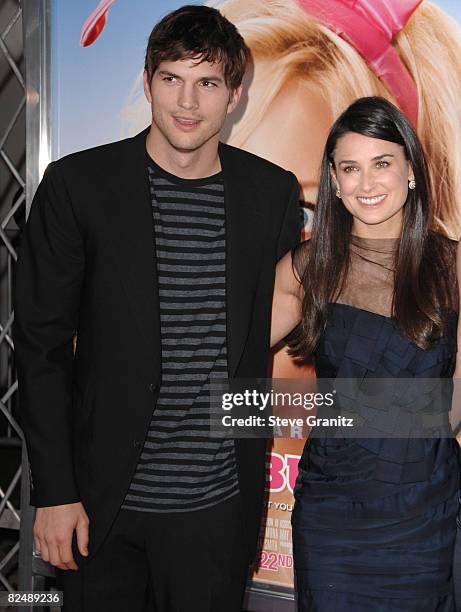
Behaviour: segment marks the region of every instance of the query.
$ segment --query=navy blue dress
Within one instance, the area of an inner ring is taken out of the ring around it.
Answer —
[[[294,553],[299,610],[313,612],[454,612],[452,568],[460,489],[459,446],[453,438],[421,438],[412,440],[393,438],[354,439],[341,437],[329,438],[311,436],[306,443],[300,463],[292,518]],[[344,304],[331,304],[326,328],[315,356],[316,371],[319,378],[351,378],[362,380],[369,378],[448,378],[452,376],[455,362],[457,317],[453,314],[448,331],[429,351],[419,348],[400,333],[393,318]]]

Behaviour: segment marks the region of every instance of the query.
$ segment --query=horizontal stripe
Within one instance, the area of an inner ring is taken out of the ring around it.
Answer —
[[[198,193],[194,193],[189,191],[185,192],[175,191],[162,190],[158,192],[157,196],[159,203],[166,199],[171,199],[177,202],[200,200],[202,202],[211,202],[222,203],[223,199],[223,195],[214,195],[201,191]]]
[[[203,466],[200,472],[196,468],[188,470],[183,467],[179,470],[174,466],[166,465],[159,469],[155,463],[149,464],[144,464],[140,469],[137,478],[141,481],[148,481],[157,480],[157,482],[171,482],[172,479],[177,477],[184,482],[192,482],[192,479],[200,479],[204,482],[212,482],[212,479],[218,474],[230,475],[236,468],[236,463],[230,459],[226,468],[219,465],[214,469],[209,466]],[[206,469],[206,475],[202,472]]]
[[[220,192],[221,197],[224,193],[224,185],[220,176],[216,181],[211,180],[204,182],[200,182],[200,185],[192,180],[184,179],[186,182],[184,184],[173,182],[168,183],[158,182],[155,174],[151,176],[151,194],[159,198],[161,194],[167,191],[175,191],[178,193],[190,193],[199,192],[205,194],[209,193],[211,194]],[[186,189],[189,185],[192,189]]]
[[[130,493],[127,497],[127,503],[131,502],[145,502],[145,506],[151,505],[154,508],[158,506],[166,507],[174,499],[176,508],[186,508],[194,503],[201,506],[207,500],[216,499],[220,499],[225,492],[230,491],[235,491],[236,486],[234,484],[218,489],[210,489],[206,494],[202,493],[197,493],[196,495],[190,494],[186,497],[184,493],[170,493],[166,491],[164,493],[158,492],[150,496],[148,491]]]
[[[175,382],[180,380],[182,384],[186,384],[188,382],[198,380],[202,380],[202,374],[192,374],[189,372],[182,374],[179,380],[177,374],[163,374],[162,379],[165,382]],[[226,380],[225,376],[222,380]]]
[[[174,371],[179,370],[182,368],[186,369],[186,370],[203,371],[203,368],[208,366],[210,370],[213,365],[214,365],[214,361],[207,361],[201,362],[201,368],[198,368],[196,363],[190,363],[186,360],[182,362],[173,362],[165,364],[165,372],[170,373]]]
[[[169,473],[173,476],[175,474],[184,475],[186,471],[191,477],[195,475],[196,479],[201,481],[204,476],[212,472],[218,475],[232,471],[236,466],[233,454],[229,453],[219,461],[215,460],[211,466],[208,460],[201,463],[192,456],[196,464],[190,462],[191,457],[188,457],[188,461],[185,461],[185,456],[179,466],[177,462],[165,461],[164,457],[158,454],[152,453],[140,462],[138,465],[137,473],[147,473],[152,474],[157,473],[164,474]],[[175,480],[170,480],[170,483]]]
[[[194,435],[200,431],[203,435],[208,436],[210,432],[209,430],[210,426],[209,420],[189,419],[181,421],[182,425],[179,425],[177,421],[165,420],[164,424],[157,421],[151,425],[148,431],[147,436],[155,437],[157,435],[161,437],[165,434],[172,435],[182,435],[187,436],[194,431]]]
[[[211,483],[210,485],[198,487],[191,487],[181,486],[173,489],[172,487],[167,487],[168,498],[177,500],[178,504],[184,504],[188,499],[195,500],[198,498],[205,499],[208,495],[219,494],[224,487],[216,486],[223,483],[219,479],[214,487]],[[133,483],[130,495],[135,496],[139,499],[154,499],[156,504],[162,500],[161,494],[164,489],[163,487],[148,486],[141,484]],[[233,483],[226,486],[226,488],[232,488],[235,484]],[[139,496],[135,494],[139,492]]]
[[[151,194],[156,194],[158,195],[163,193],[166,188],[167,191],[171,191],[172,184],[170,183],[160,181],[154,176],[151,184],[155,187],[151,190]],[[224,194],[224,186],[222,182],[218,183],[213,183],[203,184],[200,189],[201,192],[206,194],[208,193],[213,194],[214,192]],[[182,193],[179,190],[178,193]]]
[[[204,256],[214,261],[220,261],[224,260],[226,254],[224,249],[218,249],[220,250],[211,249],[207,252],[206,248],[201,250],[204,252],[195,252],[185,253],[183,252],[158,250],[157,253],[158,258],[162,260],[163,263],[168,263],[168,261],[172,261],[179,260],[183,261],[186,260],[203,260]]]
[[[207,313],[185,314],[177,313],[169,315],[165,315],[163,319],[162,323],[176,322],[181,323],[190,322],[192,323],[201,321],[202,326],[204,322],[209,321],[213,322],[217,320],[221,321],[225,321],[226,317],[226,313],[224,311],[219,313]]]
[[[208,448],[217,447],[215,446],[223,443],[221,439],[216,440],[216,434],[209,430],[210,424],[201,423],[201,425],[195,424],[186,429],[173,430],[161,431],[157,428],[156,424],[151,426],[147,433],[146,442],[155,443],[161,439],[168,438],[168,442],[172,444],[177,444],[183,442],[187,444],[192,433],[195,439],[191,443],[190,448],[193,448],[202,443]]]
[[[132,511],[168,513],[173,512],[177,513],[202,510],[213,506],[223,502],[233,497],[239,493],[238,487],[233,487],[227,491],[214,496],[210,496],[207,500],[194,502],[189,504],[185,507],[176,507],[170,508],[152,503],[148,505],[144,503],[140,503],[133,500],[125,503],[121,508]]]
[[[162,271],[174,271],[186,272],[191,273],[195,271],[199,272],[206,268],[207,271],[220,272],[224,271],[222,265],[215,265],[217,264],[210,265],[208,261],[204,261],[200,262],[194,262],[194,265],[168,264],[162,265]]]
[[[181,399],[190,398],[192,392],[197,397],[192,406],[190,412],[195,414],[197,409],[201,410],[205,410],[209,409],[208,401],[209,397],[209,385],[206,384],[206,377],[202,377],[202,379],[194,384],[189,384],[179,385],[180,380],[168,386],[164,383],[161,390],[162,400]],[[158,418],[161,412],[162,404],[157,403],[157,407],[155,413],[155,418]]]
[[[200,283],[205,284],[213,283],[213,277],[216,278],[216,284],[222,284],[222,276],[218,275],[211,277],[206,269],[193,272],[184,271],[162,272],[162,277],[159,279],[160,285],[173,281],[173,284],[177,284],[180,279],[181,283],[181,286],[194,286]]]
[[[188,203],[184,203],[180,206],[171,202],[169,202],[160,207],[156,214],[155,218],[160,219],[160,222],[169,221],[183,220],[187,222],[194,221],[200,222],[202,220],[212,220],[217,225],[222,227],[225,220],[225,216],[222,210],[218,209],[215,207],[201,207]],[[192,212],[194,208],[196,212]]]
[[[174,376],[165,374],[166,378],[163,378],[161,387],[162,391],[162,396],[168,397],[177,395],[180,397],[189,394],[193,391],[197,396],[203,394],[203,397],[197,397],[196,401],[193,405],[208,404],[208,396],[210,389],[209,376],[201,374],[190,376],[188,372],[187,375]],[[227,384],[226,379],[227,372],[223,371],[219,373],[219,379],[213,376],[214,385],[218,384]]]
[[[218,315],[224,311],[225,304],[214,301],[191,303],[185,304],[187,303],[167,302],[161,299],[160,305],[166,317],[171,314],[177,314],[176,311],[179,311],[179,316],[191,314],[193,316],[201,314]]]
[[[177,357],[181,359],[194,359],[197,357],[208,357],[210,354],[210,349],[217,347],[213,345],[209,347],[202,349],[188,350],[183,348],[177,349],[176,348],[170,351],[164,350],[162,352],[162,357]]]
[[[216,348],[221,348],[222,338],[216,335],[210,335],[203,338],[197,337],[182,337],[182,338],[178,335],[177,337],[173,338],[162,336],[162,344],[165,346],[173,346],[177,347],[188,346],[192,347],[197,346],[206,346],[211,349]]]
[[[186,236],[189,238],[192,236],[196,237],[202,241],[206,238],[215,239],[217,233],[210,229],[202,229],[199,234],[196,227],[190,227],[188,224],[183,226],[171,227],[154,227],[157,235],[157,243],[162,236],[163,235],[169,236],[174,235],[177,240],[179,236]]]
[[[199,236],[201,232],[211,231],[215,232],[219,238],[224,234],[223,221],[216,222],[214,220],[202,218],[195,218],[191,219],[186,217],[182,217],[168,216],[168,218],[162,218],[160,226],[156,226],[156,230],[171,228],[177,228],[181,231],[186,225],[188,229],[196,229]]]
[[[169,248],[173,248],[174,246],[195,249],[195,248],[202,249],[206,249],[208,253],[210,244],[214,245],[217,248],[226,247],[225,239],[216,239],[215,235],[204,237],[198,237],[194,234],[189,240],[184,240],[184,238],[179,238],[174,236],[162,237],[162,244]]]
[[[186,412],[182,409],[175,410],[172,408],[156,408],[153,418],[151,422],[151,427],[155,427],[156,423],[171,422],[175,422],[178,424],[184,422],[184,415],[191,415],[191,418],[204,421],[205,419],[209,418],[209,406],[200,411],[190,410]]]
[[[164,188],[171,190],[175,188],[179,183],[173,183],[167,179],[162,178],[155,174],[151,174],[151,185],[155,186],[154,192],[158,194],[162,192]],[[224,185],[221,179],[213,181],[208,177],[207,181],[200,182],[200,191],[205,192],[212,192],[217,191],[224,192]],[[180,186],[180,188],[185,190],[186,183]],[[193,186],[194,189],[197,189],[197,182]],[[188,180],[187,184],[193,185]]]
[[[170,483],[172,477],[177,478],[179,482],[192,483],[199,477],[203,483],[212,482],[218,472],[224,475],[230,475],[236,468],[235,463],[234,463],[224,470],[220,466],[215,470],[208,470],[208,468],[202,468],[207,470],[206,474],[195,471],[190,471],[186,473],[173,469],[163,470],[155,469],[155,465],[151,470],[148,466],[143,466],[142,470],[137,472],[136,479],[137,481],[158,482]],[[170,466],[166,466],[168,469]]]
[[[161,221],[162,227],[169,227],[186,224],[190,227],[194,227],[201,228],[201,227],[208,228],[209,226],[222,228],[224,220],[222,217],[217,219],[210,216],[206,216],[204,215],[192,217],[188,216],[163,214]]]
[[[226,490],[212,491],[207,495],[195,500],[190,498],[185,500],[181,500],[181,496],[177,496],[179,500],[174,507],[174,511],[178,512],[205,508],[216,504],[226,499],[226,495],[231,496],[238,493],[235,487],[230,487]],[[167,512],[172,510],[167,507],[167,500],[161,499],[158,500],[150,498],[145,492],[144,497],[140,495],[131,500],[127,500],[126,503],[137,504],[136,509],[142,508],[145,511],[150,511]],[[139,503],[140,501],[145,503]]]
[[[184,291],[181,285],[176,285],[177,287],[181,287],[181,289],[168,289],[164,288],[159,290],[161,300],[168,304],[174,304],[187,305],[188,301],[195,306],[196,305],[201,303],[205,304],[212,303],[218,304],[222,306],[226,306],[225,297],[225,292],[223,289],[209,290],[198,290],[192,293],[195,295],[187,296],[187,291]],[[203,295],[196,295],[197,292],[201,292]],[[175,285],[170,286],[175,288]]]
[[[168,497],[185,497],[194,498],[201,497],[206,494],[219,489],[221,484],[229,478],[229,473],[223,476],[217,477],[211,482],[202,481],[202,486],[198,487],[196,483],[188,481],[179,482],[173,487],[169,484],[162,486],[162,481],[158,481],[155,485],[153,481],[147,482],[141,482],[136,477],[133,481],[130,493],[135,496],[136,492],[143,494],[153,495],[164,492],[167,486],[167,491]]]
[[[215,323],[209,328],[204,328],[202,324],[192,325],[185,327],[176,326],[174,329],[170,329],[162,334],[162,340],[167,339],[184,339],[186,330],[188,333],[188,340],[194,340],[202,336],[206,339],[211,338],[215,339],[220,332],[226,332],[226,326],[221,322],[219,323]],[[226,350],[224,346],[222,350]]]

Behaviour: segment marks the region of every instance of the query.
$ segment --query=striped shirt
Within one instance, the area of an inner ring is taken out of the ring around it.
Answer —
[[[233,439],[212,438],[209,433],[209,378],[227,378],[225,232],[224,186],[221,173],[207,178],[194,180],[177,178],[162,169],[148,157],[148,167],[155,232],[155,242],[159,290],[162,362],[162,381],[157,403],[138,464],[122,507],[135,510],[161,512],[198,510],[212,506],[238,493],[237,467]]]

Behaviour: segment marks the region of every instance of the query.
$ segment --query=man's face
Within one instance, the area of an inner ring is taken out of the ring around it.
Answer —
[[[199,62],[200,58],[161,62],[155,72],[150,87],[148,82],[147,73],[144,73],[144,90],[152,110],[152,130],[158,139],[159,146],[163,144],[181,152],[194,152],[211,143],[215,146],[226,117],[236,106],[240,97],[241,88],[231,92],[225,82],[221,63]]]

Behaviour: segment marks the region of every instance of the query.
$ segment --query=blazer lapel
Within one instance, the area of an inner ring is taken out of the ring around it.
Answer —
[[[219,152],[223,173],[225,189],[226,231],[226,283],[227,305],[226,319],[227,327],[228,369],[230,378],[235,375],[246,341],[250,328],[254,297],[256,292],[262,250],[261,243],[264,225],[264,203],[260,202],[257,188],[251,179],[243,160],[232,148],[220,143]]]
[[[160,337],[159,302],[155,242],[149,184],[146,160],[146,149],[145,142],[149,127],[135,137],[126,141],[113,177],[111,197],[105,202],[106,214],[114,249],[114,255],[134,314],[133,321],[126,321],[126,325],[134,325],[138,326],[139,346],[152,368],[152,376],[156,377],[159,373],[161,356]]]

